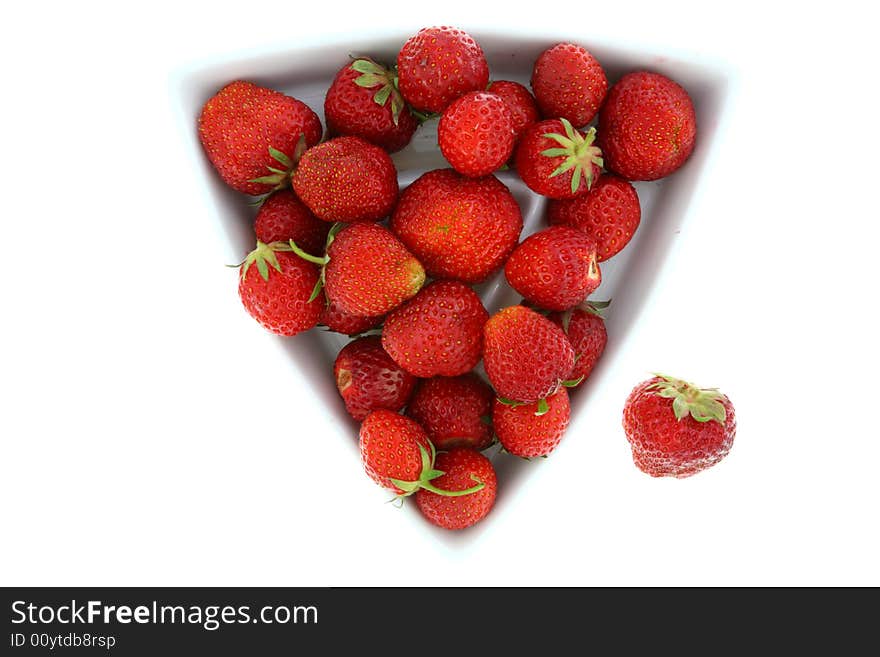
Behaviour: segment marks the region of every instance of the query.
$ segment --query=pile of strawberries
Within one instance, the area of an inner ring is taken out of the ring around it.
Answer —
[[[534,63],[530,89],[514,81],[492,80],[484,53],[473,38],[461,30],[438,26],[421,30],[402,45],[394,69],[362,56],[339,70],[325,97],[326,135],[315,112],[299,100],[246,81],[231,82],[205,103],[197,127],[208,160],[228,185],[261,201],[254,223],[256,247],[240,265],[239,294],[244,307],[267,331],[290,337],[320,325],[355,338],[340,351],[333,367],[338,390],[350,415],[361,423],[359,439],[366,474],[399,496],[411,496],[428,521],[451,530],[472,526],[491,510],[498,486],[492,462],[481,452],[497,442],[507,454],[529,458],[549,455],[561,441],[570,418],[569,392],[589,377],[607,342],[602,312],[608,303],[587,300],[601,283],[601,264],[625,248],[641,222],[640,198],[630,181],[659,179],[676,171],[693,151],[696,133],[695,111],[686,90],[665,76],[645,71],[630,72],[610,87],[600,63],[582,46],[563,42],[544,51]],[[653,476],[688,476],[718,462],[729,451],[735,429],[732,405],[722,394],[667,377],[655,377],[637,388],[627,403],[624,422],[637,465]],[[421,123],[437,119],[438,145],[450,168],[426,172],[401,192],[391,153],[406,147]],[[512,167],[532,192],[548,197],[547,227],[519,242],[524,220],[515,198],[493,172]],[[507,282],[524,300],[490,316],[472,287],[503,268]],[[482,360],[486,379],[474,371]]]

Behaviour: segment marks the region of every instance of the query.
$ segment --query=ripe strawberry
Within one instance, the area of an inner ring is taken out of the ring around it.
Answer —
[[[292,181],[295,192],[318,218],[330,222],[368,222],[377,221],[389,215],[397,200],[398,190],[397,171],[389,155],[385,150],[358,137],[344,136],[332,139],[308,150],[303,154],[293,174]]]
[[[402,97],[396,86],[393,74],[386,67],[364,56],[345,66],[338,72],[325,96],[324,111],[328,131],[332,136],[345,135],[358,136],[390,152],[398,151],[409,143],[418,125],[417,121]]]
[[[544,51],[536,60],[531,79],[531,85],[542,114],[546,118],[565,118],[573,125],[579,127],[588,124],[598,112],[605,98],[608,88],[608,81],[602,67],[592,54],[583,47],[570,43],[560,43]]]
[[[305,250],[311,253],[321,253],[324,249],[330,225],[317,219],[290,189],[284,189],[273,193],[264,200],[259,209],[254,222],[254,230],[258,240],[267,244],[278,241],[287,242],[292,239]]]
[[[502,98],[511,112],[515,136],[518,138],[526,128],[540,120],[540,114],[535,100],[530,91],[523,85],[513,81],[499,80],[491,82],[487,90]]]
[[[326,257],[321,261],[325,263],[324,275],[326,295],[330,303],[335,303],[341,311],[362,316],[384,315],[417,293],[424,283],[425,272],[421,264],[389,230],[377,224],[362,223],[349,225],[340,231],[332,240],[328,248]]]
[[[593,144],[596,132],[592,127],[585,133],[574,129],[566,118],[541,121],[527,128],[520,137],[515,154],[515,166],[521,178],[532,191],[554,199],[570,198],[586,193],[600,176],[603,164],[602,151]]]
[[[312,146],[320,140],[322,131],[320,120],[313,110],[299,100],[246,81],[236,81],[227,85],[205,103],[198,120],[199,137],[207,156],[226,184],[240,192],[253,195],[261,195],[289,185],[289,173],[301,136],[305,146]]]
[[[319,271],[314,265],[304,261],[293,254],[287,244],[280,242],[266,244],[258,241],[256,249],[249,254],[240,266],[239,295],[247,312],[269,331],[282,336],[292,336],[316,326],[321,310],[321,303],[309,298],[319,278]]]
[[[515,135],[512,115],[506,103],[499,96],[482,91],[474,91],[463,95],[452,102],[440,118],[438,126],[438,144],[443,155],[456,171],[470,177],[480,177],[491,173],[506,163],[513,151]]]
[[[420,381],[405,412],[425,429],[429,438],[438,450],[445,450],[455,447],[468,447],[475,450],[485,449],[493,442],[490,420],[494,391],[473,372],[453,377],[436,377]]]
[[[530,404],[507,403],[496,399],[493,406],[493,425],[499,441],[508,453],[526,458],[546,456],[554,450],[561,440],[568,425],[570,417],[569,395],[565,387],[561,387],[556,392],[545,399]]]
[[[564,226],[552,226],[529,236],[513,251],[506,263],[504,271],[509,284],[531,304],[545,309],[563,311],[582,302],[601,284],[601,273],[596,260],[596,242],[587,234],[577,229]]]
[[[377,409],[369,414],[362,423],[359,433],[359,443],[363,464],[367,475],[382,487],[395,491],[400,496],[409,495],[421,488],[431,490],[440,495],[462,496],[477,492],[485,487],[486,483],[479,483],[468,488],[449,491],[442,490],[431,482],[444,473],[434,468],[436,453],[424,430],[413,420],[397,413],[384,409]]]
[[[461,30],[449,27],[422,28],[416,35],[407,40],[399,52],[397,60],[399,89],[406,101],[416,109],[438,113],[443,112],[454,99],[467,92],[486,89],[489,78],[489,70],[483,51],[470,35]]]
[[[437,455],[435,468],[444,473],[433,481],[434,485],[449,491],[462,491],[474,486],[474,481],[483,484],[483,488],[476,492],[459,497],[442,496],[423,488],[416,493],[415,498],[418,509],[429,522],[442,528],[454,530],[467,528],[477,523],[488,514],[493,506],[497,493],[497,476],[490,460],[478,452],[465,448],[455,448]]]
[[[334,374],[337,388],[344,401],[347,411],[355,420],[362,421],[371,411],[381,408],[399,412],[406,404],[415,388],[416,378],[398,366],[382,348],[381,339],[377,336],[369,336],[357,339],[346,345],[338,354],[334,366]]]
[[[570,341],[575,351],[575,362],[573,370],[568,374],[567,379],[573,383],[572,387],[579,385],[588,378],[598,360],[605,348],[607,341],[607,332],[601,310],[609,305],[609,302],[587,302],[584,306],[570,309],[562,313],[551,313],[548,318],[563,329]]]
[[[491,317],[484,327],[484,366],[489,379],[499,396],[513,401],[529,403],[545,398],[554,393],[572,370],[575,356],[572,346],[562,329],[540,314],[520,304],[503,309]]]
[[[627,74],[613,86],[599,117],[599,142],[607,160],[607,168],[630,180],[655,180],[670,174],[676,170],[687,160],[694,148],[696,133],[696,118],[693,104],[687,92],[679,85],[663,75],[642,71]]]
[[[379,326],[384,321],[384,316],[365,316],[348,313],[342,310],[336,302],[328,302],[324,306],[318,322],[332,331],[352,336],[359,334]]]
[[[635,387],[626,401],[623,413],[623,426],[632,450],[634,462],[642,471],[654,477],[669,476],[680,478],[688,477],[716,464],[728,454],[732,446],[736,430],[735,412],[730,400],[716,389],[701,389],[694,385],[675,378],[657,375]]]
[[[580,229],[595,239],[597,243],[597,259],[600,263],[610,258],[619,252],[629,243],[640,223],[641,212],[639,199],[636,190],[629,182],[613,174],[603,174],[588,193],[571,199],[557,200],[550,200],[547,206],[547,217],[551,225],[565,225]]]
[[[389,314],[383,328],[382,343],[386,351],[401,367],[418,377],[455,376],[470,371],[479,361],[482,355],[482,329],[489,317],[477,293],[461,282],[448,280],[431,282],[410,300]]]
[[[523,225],[522,216],[518,204],[506,186],[493,176],[476,179],[467,178],[450,169],[428,171],[411,184],[402,194],[391,220],[391,229],[423,263],[429,275],[435,278],[452,278],[468,283],[480,283],[500,267],[516,245]]]

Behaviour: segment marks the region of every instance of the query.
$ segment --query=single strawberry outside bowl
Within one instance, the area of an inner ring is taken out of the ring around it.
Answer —
[[[689,206],[717,139],[731,79],[722,67],[630,49],[622,50],[578,32],[513,36],[468,29],[486,53],[492,80],[507,79],[528,85],[534,61],[543,50],[563,40],[586,46],[598,58],[612,84],[628,71],[643,69],[665,74],[680,83],[692,95],[699,127],[696,148],[683,169],[660,181],[635,183],[642,207],[641,224],[628,248],[602,264],[602,284],[590,299],[614,299],[607,313],[608,347],[587,382],[571,395],[572,420],[563,442],[545,462],[527,462],[511,457],[495,458],[495,448],[488,450],[499,472],[499,497],[490,516],[470,531],[454,533],[434,529],[416,513],[410,517],[450,541],[478,534],[507,512],[508,491],[537,470],[552,469],[555,461],[566,458],[566,445],[575,442],[578,433],[588,432],[591,391],[601,384],[627,342],[630,327],[635,323],[687,218]],[[354,55],[369,55],[378,60],[393,64],[398,49],[411,34],[403,32],[382,37],[326,41],[194,65],[179,73],[172,88],[181,128],[216,219],[216,226],[226,250],[217,254],[218,263],[238,262],[254,247],[253,220],[256,211],[249,199],[225,186],[212,168],[198,142],[196,122],[203,103],[224,85],[234,79],[244,79],[279,90],[310,105],[323,120],[323,97],[337,71]],[[317,396],[314,412],[328,419],[322,426],[341,428],[339,439],[351,442],[353,461],[349,468],[352,477],[364,476],[358,463],[357,426],[348,416],[332,378],[334,358],[349,338],[318,328],[292,338],[279,338],[280,347],[303,378],[301,389]],[[401,191],[425,171],[448,166],[437,146],[436,119],[420,127],[409,146],[392,156],[398,169]],[[495,175],[508,186],[521,207],[524,220],[522,239],[544,226],[545,199],[528,190],[513,171],[502,171]],[[502,271],[476,288],[490,314],[521,299],[507,284]],[[238,303],[235,280],[230,279],[229,303]],[[385,500],[387,493],[377,488],[377,496]]]

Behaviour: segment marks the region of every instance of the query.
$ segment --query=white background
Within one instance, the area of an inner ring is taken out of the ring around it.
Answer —
[[[679,2],[609,3],[555,2],[535,13],[527,7],[449,1],[400,7],[295,2],[263,4],[262,15],[244,15],[248,3],[40,3],[38,8],[4,5],[0,29],[3,81],[0,129],[0,183],[3,192],[0,371],[0,585],[601,585],[880,584],[878,525],[877,257],[878,219],[875,191],[878,156],[876,23],[856,3],[708,6]],[[169,96],[169,74],[191,63],[310,38],[444,23],[471,29],[571,25],[572,40],[613,42],[725,60],[741,77],[723,154],[703,179],[700,215],[689,221],[648,307],[592,406],[591,435],[535,466],[542,471],[504,494],[503,519],[455,537],[426,528],[412,509],[396,510],[358,468],[356,454],[337,429],[316,420],[303,384],[272,338],[259,332],[238,305],[233,272],[217,265],[224,243],[183,151]],[[732,454],[721,465],[690,480],[653,480],[634,469],[619,423],[621,404],[633,385],[656,369],[724,388],[738,408],[739,431]]]

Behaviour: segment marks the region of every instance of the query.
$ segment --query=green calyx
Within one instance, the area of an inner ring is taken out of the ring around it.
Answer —
[[[279,167],[271,166],[266,167],[271,174],[248,180],[249,182],[268,185],[272,187],[270,193],[290,186],[292,173],[307,148],[305,135],[301,134],[294,151],[293,157],[290,157],[283,152],[270,146],[268,150],[272,158],[278,163]],[[266,197],[258,197],[257,205]]]
[[[325,246],[324,255],[320,257],[309,254],[296,244],[293,239],[289,240],[286,250],[291,251],[301,258],[320,267],[320,275],[308,300],[308,304],[318,297],[325,285],[325,276],[326,266],[330,259],[327,253],[338,232],[345,227],[345,223],[337,222],[329,230]]]
[[[575,309],[579,309],[587,313],[592,314],[602,319],[605,319],[604,310],[608,308],[611,303],[611,299],[604,301],[586,301],[579,305],[562,312],[560,316],[561,320],[561,325],[565,333],[568,334],[572,316]]]
[[[660,374],[654,374],[661,379],[648,387],[654,390],[660,397],[673,399],[673,411],[677,420],[680,420],[689,414],[696,422],[706,422],[714,420],[723,425],[726,419],[726,410],[720,399],[723,395],[715,388],[703,389],[685,381]]]
[[[594,182],[593,168],[594,164],[601,168],[604,164],[601,150],[594,144],[596,133],[595,128],[591,127],[585,135],[575,129],[567,119],[560,118],[565,130],[565,135],[554,133],[544,133],[543,136],[557,142],[559,146],[542,151],[542,155],[549,157],[561,157],[565,158],[559,166],[549,175],[554,177],[573,169],[571,181],[571,190],[573,194],[577,192],[583,180],[589,190]]]
[[[241,278],[245,277],[250,267],[255,264],[261,277],[268,282],[269,275],[269,266],[281,273],[281,268],[276,257],[275,252],[284,251],[288,252],[292,251],[289,245],[283,242],[274,242],[267,244],[257,240],[257,247],[252,251],[248,255],[240,265],[241,269]]]
[[[390,101],[393,124],[398,125],[399,115],[406,105],[398,88],[396,72],[366,57],[355,59],[351,66],[354,71],[361,73],[354,81],[358,86],[371,89],[378,86],[378,88],[373,97],[375,103],[383,107]]]
[[[550,409],[549,404],[546,398],[542,398],[537,401],[536,405],[536,409],[534,413],[535,416],[542,416],[549,412]],[[527,405],[527,403],[517,401],[507,398],[498,396],[497,398],[498,402],[511,408],[515,408]]]
[[[459,491],[451,491],[438,488],[430,482],[445,473],[435,468],[436,451],[432,443],[428,442],[430,451],[421,444],[418,445],[422,461],[419,479],[415,481],[406,481],[389,478],[392,483],[403,492],[397,498],[401,498],[411,495],[421,488],[442,496],[457,497],[471,494],[483,489],[486,485],[471,473],[471,479],[476,482],[475,486]]]

